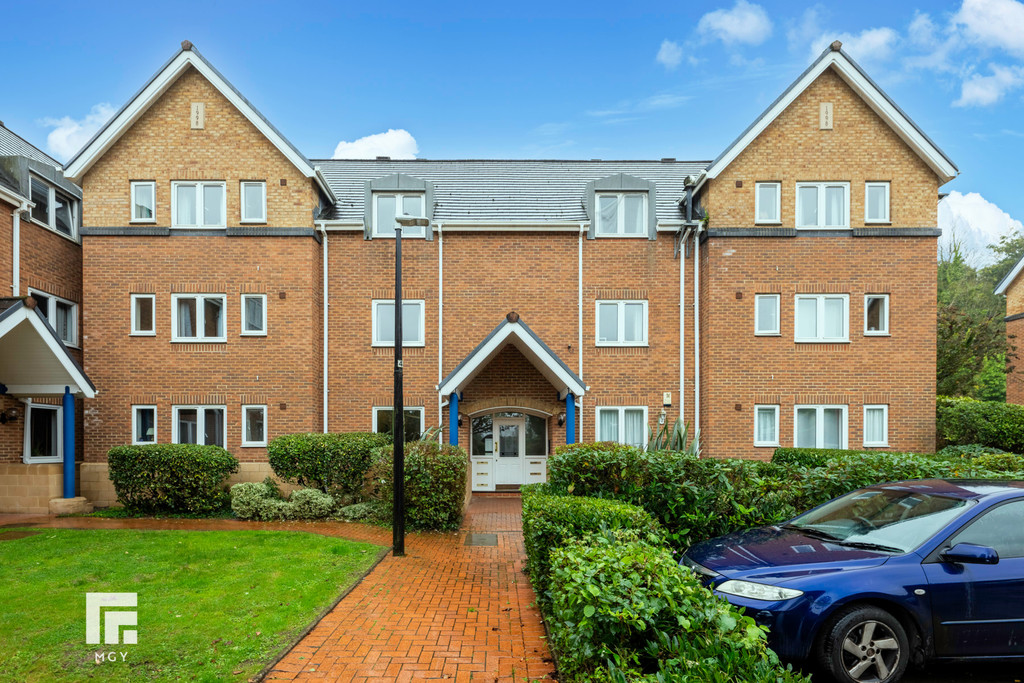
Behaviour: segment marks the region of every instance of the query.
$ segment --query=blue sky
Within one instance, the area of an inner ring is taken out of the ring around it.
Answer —
[[[66,158],[188,39],[310,158],[331,157],[342,141],[345,156],[376,153],[434,158],[714,158],[793,80],[828,42],[839,37],[847,50],[960,167],[961,175],[942,189],[955,193],[940,210],[940,221],[977,250],[1009,229],[1021,229],[1024,207],[1019,157],[1024,149],[1024,4],[1011,0],[827,3],[732,0],[706,3],[429,3],[179,2],[172,4],[50,2],[46,12],[60,19],[45,29],[7,30],[0,52],[6,65],[7,95],[0,99],[0,121],[58,158]],[[38,26],[38,8],[27,2],[6,7],[7,26]]]

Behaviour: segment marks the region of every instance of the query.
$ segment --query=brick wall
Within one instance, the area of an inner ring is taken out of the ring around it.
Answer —
[[[1024,404],[1024,319],[1017,319],[1006,322],[1006,330],[1010,343],[1016,351],[1017,357],[1010,360],[1013,370],[1007,374],[1007,381],[1006,402],[1017,404]],[[1020,307],[1015,310],[1010,308],[1009,293],[1015,293],[1018,288],[1015,282],[1007,295],[1007,315],[1013,315],[1019,312],[1024,312]]]

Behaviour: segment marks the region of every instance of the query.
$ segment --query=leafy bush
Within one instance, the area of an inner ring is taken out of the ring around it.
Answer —
[[[895,453],[888,451],[835,449],[801,448],[777,448],[772,457],[772,463],[793,464],[809,467],[818,467],[827,465],[830,460],[841,457],[847,457],[855,455],[865,458],[888,457]]]
[[[109,477],[115,488],[119,502],[130,512],[152,513],[210,513],[226,507],[227,499],[224,483],[229,475],[238,471],[238,460],[221,447],[183,444],[150,444],[146,445],[117,446],[108,451]]]
[[[434,441],[421,440],[405,443],[405,510],[407,527],[411,529],[440,530],[456,530],[461,522],[465,497],[469,459],[466,451],[459,447]],[[366,491],[370,499],[377,501],[379,514],[385,519],[390,519],[393,513],[393,446],[376,449],[368,474]]]
[[[332,514],[335,505],[334,498],[316,489],[301,489],[293,492],[289,500],[282,500],[275,484],[266,480],[260,483],[248,482],[236,484],[231,489],[231,506],[234,513],[239,519],[251,519],[263,521],[300,519],[324,519]]]
[[[976,444],[967,444],[965,445],[951,445],[947,446],[936,453],[937,457],[949,459],[955,459],[974,458],[980,455],[997,454],[1006,453],[1002,449]]]
[[[523,534],[531,581],[540,601],[545,604],[548,599],[547,588],[550,571],[550,555],[552,550],[572,540],[582,538],[603,529],[627,529],[659,539],[664,536],[658,524],[647,512],[635,506],[614,501],[574,496],[556,496],[530,491],[523,495],[522,505]]]
[[[679,566],[667,550],[636,539],[635,532],[602,534],[551,551],[551,597],[549,626],[562,680],[643,680],[637,676],[649,675],[651,680],[678,680],[765,683],[808,680],[781,667],[776,655],[766,645],[765,630],[755,624],[754,620],[701,586],[694,574]]]
[[[937,401],[937,417],[936,424],[938,439],[941,445],[951,444],[955,445],[976,444],[997,448],[1011,452],[1024,452],[1024,406],[992,401],[980,401],[968,398],[939,397]]]
[[[384,434],[354,432],[339,434],[310,433],[282,435],[272,440],[268,446],[268,460],[276,475],[285,481],[320,490],[342,500],[354,498],[362,488],[364,477],[371,463],[372,451],[391,442],[391,436]]]
[[[982,470],[989,470],[993,472],[1004,473],[1013,473],[1018,474],[1024,471],[1024,457],[1015,454],[1007,453],[993,453],[978,456],[974,458],[971,464]]]

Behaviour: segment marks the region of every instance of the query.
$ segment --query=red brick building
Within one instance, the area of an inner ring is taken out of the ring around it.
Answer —
[[[429,226],[405,230],[403,242],[404,400],[410,434],[436,425],[473,455],[473,490],[544,480],[547,455],[567,440],[614,440],[644,445],[650,431],[681,418],[700,429],[706,455],[766,459],[777,445],[926,450],[934,446],[935,291],[938,188],[957,174],[955,166],[837,45],[827,51],[715,161],[561,161],[307,160],[187,43],[64,169],[82,188],[84,365],[100,392],[87,403],[81,491],[100,504],[112,502],[104,454],[116,444],[185,441],[225,444],[243,463],[242,479],[266,476],[266,441],[283,432],[390,430],[393,357],[395,213],[425,216]]]

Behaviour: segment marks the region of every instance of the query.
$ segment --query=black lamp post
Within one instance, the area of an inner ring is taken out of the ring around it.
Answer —
[[[394,307],[395,315],[394,336],[395,342],[394,359],[393,438],[394,447],[393,468],[393,556],[404,556],[405,489],[404,472],[404,399],[402,350],[403,346],[402,269],[401,252],[403,228],[418,227],[429,228],[428,218],[403,215],[396,216],[395,238],[396,242],[395,261],[395,292]]]

